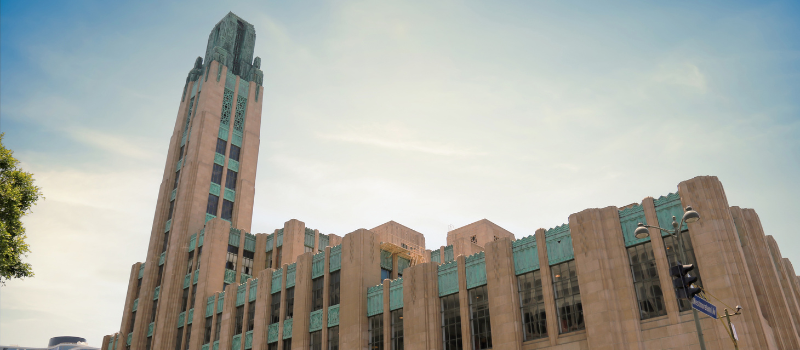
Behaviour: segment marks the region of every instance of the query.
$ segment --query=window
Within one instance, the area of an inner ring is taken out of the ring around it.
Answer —
[[[160,265],[159,268],[157,278],[157,282],[156,286],[160,286],[162,281],[163,273],[163,265]]]
[[[559,333],[565,333],[585,329],[582,307],[576,269],[575,260],[566,262],[551,266],[551,271],[553,278],[553,285],[559,328]]]
[[[281,292],[276,293],[272,294],[270,315],[269,324],[278,323],[280,320],[280,306]]]
[[[265,268],[272,268],[272,251],[267,251],[266,254]]]
[[[248,303],[248,316],[247,331],[252,331],[254,328],[255,301]]]
[[[286,314],[285,319],[289,319],[293,318],[294,295],[294,287],[293,287],[286,289]]]
[[[462,341],[460,312],[460,308],[458,294],[453,294],[440,298],[442,323],[443,347],[444,350],[463,350]]]
[[[523,325],[523,331],[524,341],[542,338],[547,336],[547,328],[545,306],[542,291],[542,283],[540,270],[526,273],[518,276],[518,285]]]
[[[162,253],[166,251],[167,249],[168,242],[169,236],[169,232],[165,232],[163,237],[162,248]]]
[[[237,264],[238,260],[238,247],[232,245],[228,245],[226,261],[226,269],[236,271]]]
[[[403,341],[403,308],[391,311],[391,350],[404,350]]]
[[[158,300],[154,300],[152,304],[151,313],[151,323],[155,321],[157,308],[158,302]]]
[[[244,250],[243,253],[243,267],[242,272],[246,274],[251,275],[253,274],[253,266],[254,252],[249,252],[251,251]]]
[[[276,258],[275,268],[279,268],[281,267],[282,259],[282,247],[278,247],[277,249],[277,253]]]
[[[179,152],[179,160],[182,159],[183,159],[184,151],[184,147],[186,146],[181,146]]]
[[[232,144],[230,148],[229,158],[235,160],[235,161],[239,161],[240,151],[240,147],[236,146],[237,145]]]
[[[186,327],[186,338],[184,350],[188,350],[189,348],[191,336],[191,332],[192,324],[188,324]]]
[[[323,309],[323,295],[324,281],[324,277],[320,277],[312,280],[312,301],[311,299],[312,306],[312,310],[310,311],[315,311]]]
[[[405,243],[401,243],[401,247],[405,249],[408,249],[408,247]]]
[[[339,328],[340,327],[336,326],[334,327],[328,328],[328,345],[327,350],[339,350]]]
[[[210,317],[206,317],[205,326],[204,337],[203,344],[207,344],[210,343],[211,337],[212,323],[213,319],[212,316],[208,316]]]
[[[182,294],[181,312],[185,312],[188,301],[189,295],[189,288],[184,288]]]
[[[220,138],[218,138],[216,148],[216,153],[218,153],[224,155],[226,152],[227,142],[224,140]]]
[[[181,350],[182,348],[181,344],[183,333],[183,327],[179,327],[177,332],[176,334],[177,336],[175,348],[177,350]]]
[[[197,292],[197,284],[193,284],[192,289],[191,297],[189,305],[189,309],[194,308]]]
[[[132,332],[135,324],[136,316],[136,311],[133,311],[131,316],[130,325],[129,333]]]
[[[470,316],[472,339],[472,350],[492,349],[492,341],[489,310],[488,291],[486,284],[479,287],[468,290],[469,298]]]
[[[383,281],[385,279],[391,279],[391,270],[389,270],[381,268],[381,281]]]
[[[176,170],[174,181],[173,189],[176,189],[178,185],[179,180],[180,170],[178,170],[177,172]]]
[[[288,339],[284,339],[283,342],[283,349],[286,350],[291,350],[292,346],[292,339],[290,338]]]
[[[218,313],[216,317],[215,327],[214,338],[215,341],[220,339],[221,322],[222,318],[222,314],[220,313]]]
[[[243,328],[244,306],[242,305],[236,308],[235,322],[234,335],[242,333],[243,329]]]
[[[214,164],[213,166],[211,182],[218,184],[221,184],[223,170],[222,166],[218,164]]]
[[[377,314],[379,315],[372,316],[368,318],[368,348],[372,350],[383,350],[383,314]]]
[[[306,253],[313,252],[313,247],[304,246],[304,252]]]
[[[310,337],[309,348],[311,350],[322,350],[322,336],[321,331],[317,331],[310,333]]]
[[[648,242],[627,248],[634,285],[635,292],[638,300],[640,315],[640,319],[643,320],[659,316],[666,315],[666,310],[664,306],[664,302],[655,260],[652,248],[652,242]]]
[[[224,199],[223,202],[222,209],[221,218],[229,221],[232,219],[233,203],[233,202]]]
[[[272,343],[268,344],[267,350],[278,350],[278,343],[276,342],[274,343]]]
[[[152,341],[152,337],[148,337],[147,340],[146,346],[146,350],[150,350],[151,349]],[[128,349],[131,347],[127,346]]]
[[[674,266],[680,263],[685,264],[694,264],[694,270],[688,274],[699,278],[695,284],[702,287],[702,280],[699,272],[699,268],[693,249],[693,245],[688,231],[682,231],[680,235],[683,245],[687,262],[680,261],[678,249],[678,241],[671,236],[664,236],[663,239],[669,266]],[[686,311],[691,310],[691,305],[689,301],[684,299],[679,299],[678,302],[680,311]]]
[[[202,252],[202,245],[201,247],[197,247],[197,256],[196,265],[195,269],[199,269],[201,260]]]
[[[209,194],[207,206],[207,212],[205,213],[210,214],[216,216],[219,198],[218,196],[213,194]]]
[[[171,200],[170,203],[168,215],[168,220],[172,219],[173,215],[175,201],[173,200]]]
[[[237,177],[238,173],[232,170],[228,169],[225,183],[225,187],[232,190],[235,190],[236,186]]]
[[[187,274],[192,272],[192,271],[194,264],[194,251],[190,252],[189,251],[187,266]]]
[[[329,306],[338,305],[340,302],[340,270],[338,270],[329,274]]]
[[[472,237],[471,235],[471,242],[477,244],[477,238],[474,234]]]
[[[135,293],[135,295],[134,299],[138,299],[139,298],[139,294],[141,289],[142,279],[140,278],[138,279],[137,280],[137,287]]]

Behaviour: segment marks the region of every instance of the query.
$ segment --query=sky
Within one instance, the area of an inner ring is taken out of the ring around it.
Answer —
[[[567,222],[568,215],[590,208],[625,205],[676,191],[679,182],[703,175],[715,175],[722,181],[729,204],[758,210],[765,232],[775,237],[785,257],[800,265],[800,235],[796,235],[800,189],[800,3],[794,1],[610,1],[297,1],[208,2],[120,1],[0,1],[0,131],[24,170],[32,172],[45,197],[24,219],[35,277],[7,282],[0,290],[0,345],[44,346],[52,336],[76,335],[99,347],[103,336],[118,331],[131,265],[144,259],[167,149],[185,80],[197,56],[204,55],[210,29],[231,10],[256,27],[255,55],[261,57],[264,74],[264,102],[252,232],[270,232],[295,218],[322,232],[341,235],[394,220],[426,235],[428,248],[444,245],[448,227],[458,227],[486,218],[521,237]]]

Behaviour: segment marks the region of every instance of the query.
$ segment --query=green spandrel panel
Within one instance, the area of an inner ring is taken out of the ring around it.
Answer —
[[[296,263],[292,263],[287,266],[286,283],[286,288],[294,287],[295,286],[296,274]]]
[[[239,171],[239,162],[233,159],[228,159],[228,169],[237,172]]]
[[[191,283],[192,274],[190,273],[185,275],[183,286],[184,289],[189,287]]]
[[[241,273],[240,278],[240,283],[245,283],[248,279],[252,278],[252,276],[248,274],[244,273]]]
[[[431,252],[431,262],[441,263],[440,254],[440,250],[435,250]]]
[[[253,279],[250,283],[248,295],[248,301],[251,302],[255,301],[257,296],[257,293],[258,279]]]
[[[256,240],[256,239],[255,235],[249,233],[245,233],[245,243],[244,250],[250,251],[251,252],[255,252]]]
[[[183,327],[185,324],[185,312],[181,312],[179,315],[176,329],[177,328]]]
[[[320,232],[318,240],[319,242],[318,246],[320,250],[322,250],[329,245],[329,236],[321,233]]]
[[[666,196],[662,196],[655,200],[654,201],[656,214],[658,221],[658,226],[669,230],[673,229],[672,222],[672,218],[674,215],[676,223],[680,221],[684,213],[679,194],[677,193],[671,193]],[[681,230],[688,230],[688,225],[684,222]],[[662,231],[662,236],[668,235],[668,233]]]
[[[224,304],[225,292],[220,292],[217,298],[217,313],[221,313],[223,309]]]
[[[564,224],[550,229],[545,232],[546,248],[548,255],[548,261],[549,265],[552,265],[567,261],[574,259],[574,254],[571,236],[568,224]]]
[[[229,240],[228,244],[237,247],[239,247],[239,245],[241,230],[233,228],[231,228],[229,234]]]
[[[171,219],[170,219],[166,221],[165,225],[164,232],[166,232],[170,231],[171,227]]]
[[[328,310],[327,327],[339,326],[339,304],[328,307]]]
[[[329,268],[330,272],[334,272],[340,270],[341,268],[341,248],[342,250],[341,244],[331,248],[331,256],[329,260]]]
[[[197,234],[193,234],[190,238],[189,246],[188,251],[191,252],[195,249],[197,237]]]
[[[183,159],[180,160],[179,159],[176,165],[176,171],[180,170],[181,168]]]
[[[512,248],[515,270],[515,274],[518,275],[537,270],[540,268],[537,245],[536,239],[534,235],[530,235],[518,240],[512,242]]]
[[[133,311],[131,312],[133,312],[137,311],[138,307],[138,303],[139,299],[138,298],[134,300],[133,306],[131,310]]]
[[[284,229],[279,229],[277,233],[276,241],[277,239],[276,245],[277,247],[281,247],[283,243],[283,237]]]
[[[237,81],[237,77],[231,72],[233,71],[229,69],[226,75],[225,87],[226,89],[230,89],[231,91],[235,90]],[[230,51],[232,50],[227,50]]]
[[[173,189],[171,193],[170,200],[171,201],[173,201],[175,199],[176,195],[177,189]]]
[[[214,307],[215,296],[211,296],[207,298],[207,303],[205,315],[207,317],[213,315]]]
[[[216,217],[216,216],[212,214],[208,214],[207,212],[205,220],[206,223],[212,219]]]
[[[380,263],[382,269],[390,270],[391,271],[393,269],[392,256],[391,252],[381,250],[380,253],[381,258]]]
[[[271,234],[267,235],[265,252],[269,252],[273,250],[274,240],[274,234]]]
[[[633,207],[622,210],[619,211],[619,218],[625,244],[628,247],[651,240],[649,236],[642,239],[637,239],[634,234],[639,222],[640,223],[647,224],[643,208],[641,205],[634,205]]]
[[[165,253],[167,252],[162,252],[159,258],[159,266],[163,265],[165,261]]]
[[[241,348],[241,334],[237,334],[232,337],[231,346],[231,350],[240,350]]]
[[[282,287],[282,277],[283,269],[281,268],[274,271],[272,276],[271,287],[271,294],[273,294],[281,291]]]
[[[214,195],[219,196],[221,191],[221,185],[212,182],[211,184],[210,182],[209,193]]]
[[[219,138],[225,141],[228,141],[229,136],[229,128],[226,126],[221,125],[219,129],[218,135],[218,139]]]
[[[309,329],[309,333],[310,332],[318,331],[322,329],[323,321],[323,311],[321,308],[320,310],[314,311],[310,313]]]
[[[193,274],[194,274],[193,279],[193,284],[197,284],[199,275],[199,269],[196,269]]]
[[[241,97],[247,98],[249,94],[249,86],[250,86],[249,82],[244,79],[240,79],[239,82],[239,88],[237,91],[238,96],[243,96]]]
[[[454,261],[454,257],[453,246],[451,245],[449,245],[444,248],[444,262],[449,262]]]
[[[141,279],[143,276],[145,265],[143,262],[140,266],[138,278]]]
[[[237,96],[236,103],[236,109],[234,122],[233,126],[233,130],[242,133],[244,127],[246,110],[247,102],[247,97]]]
[[[252,330],[245,333],[245,343],[244,348],[247,350],[252,349],[253,336],[253,332]]]
[[[228,188],[225,188],[223,198],[226,200],[233,202],[235,201],[235,191]]]
[[[198,247],[199,247],[203,246],[204,240],[204,229],[202,229],[199,235],[198,243]]]
[[[314,230],[307,228],[305,229],[304,244],[307,247],[314,248],[314,237],[315,235]]]
[[[395,310],[403,308],[403,280],[404,279],[400,278],[392,281],[390,287],[390,310]]]
[[[132,338],[132,333],[133,332],[129,333],[127,337],[127,341],[126,341],[128,346],[130,346]]]
[[[438,289],[440,297],[452,294],[458,292],[458,279],[457,262],[453,261],[451,262],[445,263],[438,266]]]
[[[192,324],[193,318],[194,309],[192,308],[187,311],[187,324]]]
[[[226,88],[223,94],[223,100],[221,114],[221,129],[223,126],[227,130],[229,128],[231,115],[233,102],[233,90]],[[227,140],[227,132],[226,130],[226,134],[224,140]]]
[[[278,323],[273,323],[268,326],[268,343],[273,343],[278,341],[279,339],[279,328],[280,324]]]
[[[240,284],[237,288],[236,301],[236,305],[237,307],[243,305],[245,302],[246,295],[247,289],[247,285],[243,283],[244,284]]]
[[[320,277],[324,275],[325,261],[325,255],[324,251],[314,255],[312,259],[312,279]]]
[[[368,317],[383,313],[383,285],[376,285],[378,286],[369,287],[367,293],[367,315]]]
[[[410,267],[410,260],[407,259],[402,257],[398,257],[397,261],[398,269],[398,273],[402,274],[405,269],[409,267]]]
[[[212,350],[218,350],[219,348],[219,340],[218,340],[213,343],[213,345]]]
[[[154,322],[151,322],[148,326],[147,333],[147,337],[151,337],[153,335],[154,327]]]
[[[217,153],[215,153],[214,163],[220,165],[220,166],[224,166],[225,160],[225,156],[221,154]]]
[[[283,332],[283,339],[288,339],[292,337],[292,333],[293,319],[288,319],[284,321]]]
[[[201,348],[201,350],[210,350],[210,344],[203,344]]]
[[[224,283],[228,284],[232,284],[235,283],[236,273],[236,271],[228,269],[225,269],[224,276]]]
[[[239,147],[242,147],[242,140],[243,136],[242,133],[236,130],[234,130],[232,134],[232,138],[231,143]]]
[[[486,285],[487,281],[485,258],[485,252],[482,252],[465,257],[466,286],[468,290],[479,286]]]

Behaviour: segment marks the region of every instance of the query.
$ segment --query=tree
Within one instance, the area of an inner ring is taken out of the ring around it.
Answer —
[[[33,277],[34,273],[30,264],[22,262],[22,257],[27,255],[30,246],[25,242],[26,234],[20,219],[29,212],[31,208],[42,195],[39,187],[35,186],[32,174],[23,171],[17,167],[19,161],[13,157],[13,152],[5,147],[1,141],[5,133],[0,133],[0,283],[4,284],[7,279]]]

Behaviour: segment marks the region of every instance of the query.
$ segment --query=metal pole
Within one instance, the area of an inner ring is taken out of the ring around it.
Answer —
[[[701,350],[706,350],[702,328],[700,323],[698,311],[692,307],[693,316],[699,340]],[[677,238],[679,246],[679,250],[683,263],[687,262],[684,249],[682,238],[680,234],[680,230],[683,223],[682,219],[680,223],[675,229],[673,235],[678,237]],[[674,216],[673,218],[673,225],[674,223]],[[688,301],[691,303],[691,300]]]
[[[735,338],[734,336],[733,329],[731,325],[730,316],[726,307],[724,311],[725,313],[725,317],[727,320],[728,325],[729,333],[734,344],[736,350],[738,350],[738,343]]]

